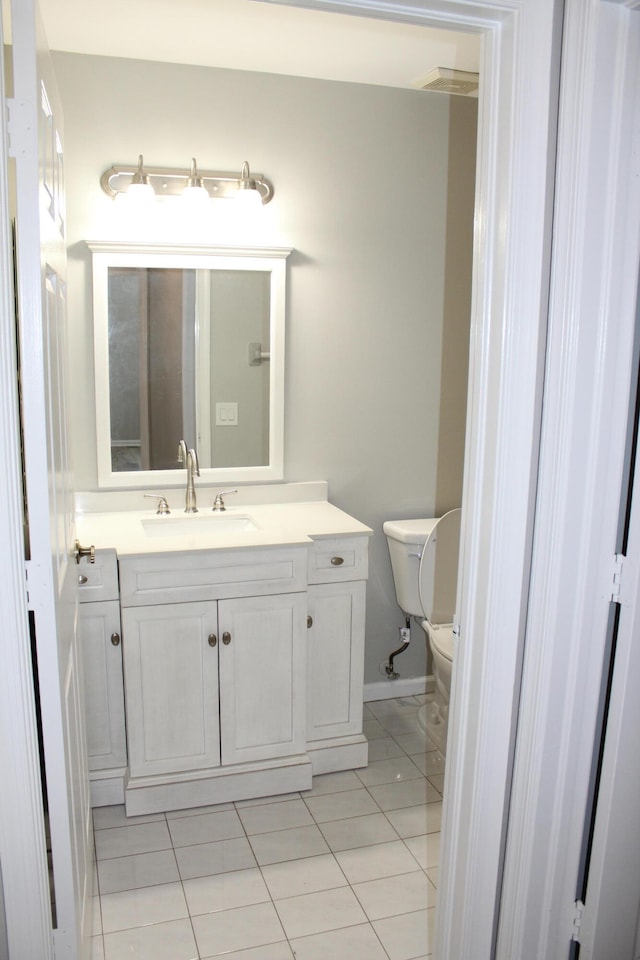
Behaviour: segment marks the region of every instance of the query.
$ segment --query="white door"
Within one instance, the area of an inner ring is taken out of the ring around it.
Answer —
[[[76,637],[78,575],[74,555],[74,495],[67,440],[67,414],[65,396],[67,348],[66,342],[64,193],[61,121],[52,69],[33,0],[12,0],[14,93],[11,132],[16,165],[16,251],[18,271],[17,289],[25,469],[28,526],[27,571],[29,606],[33,616],[38,686],[41,712],[47,806],[52,848],[54,906],[52,910],[53,938],[56,957],[79,958],[87,953],[91,916],[87,908],[91,879],[91,819],[85,746],[81,656]]]
[[[217,767],[220,762],[218,696],[217,601],[196,601],[123,608],[122,616],[129,766],[131,777],[159,775]]]
[[[366,585],[364,581],[315,584],[309,587],[307,609],[309,617],[307,635],[307,741],[311,741],[360,733],[362,729],[362,663],[363,659]]]
[[[125,766],[127,761],[124,715],[124,704],[122,648],[119,638],[121,634],[120,607],[118,599],[80,603],[78,623],[80,641],[82,645],[85,698],[87,707],[86,716],[86,732],[88,764],[90,770],[106,770]]]
[[[221,750],[223,765],[288,756],[304,752],[305,737],[306,635],[306,594],[292,593],[280,595],[222,600],[218,607],[220,646],[219,654]]]

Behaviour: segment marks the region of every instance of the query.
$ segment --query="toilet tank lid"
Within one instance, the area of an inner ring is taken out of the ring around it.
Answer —
[[[427,538],[440,518],[423,518],[419,519],[409,519],[393,521],[385,521],[383,524],[383,531],[386,536],[402,543],[419,544],[424,544]]]

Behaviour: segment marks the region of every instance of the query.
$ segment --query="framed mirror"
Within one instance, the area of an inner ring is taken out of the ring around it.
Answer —
[[[154,487],[180,483],[183,468],[176,462],[179,439],[197,450],[202,481],[213,483],[265,482],[283,479],[284,356],[286,265],[289,248],[231,248],[88,242],[92,254],[97,455],[99,487]]]

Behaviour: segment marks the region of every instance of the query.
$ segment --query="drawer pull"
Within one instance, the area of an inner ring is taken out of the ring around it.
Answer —
[[[343,564],[344,562],[344,558],[339,556],[335,556],[331,558],[331,564],[335,566],[339,566]]]
[[[229,632],[224,632],[223,634],[222,641],[223,639],[223,644],[228,645],[230,644],[231,640],[231,636]]]
[[[307,618],[307,627],[308,629],[311,628],[313,624],[313,620],[312,616],[308,615]]]
[[[217,643],[217,637],[215,634],[211,633],[208,637],[208,642],[211,647],[215,647]]]
[[[117,646],[120,644],[121,640],[120,635],[116,632],[115,632],[111,634],[111,641],[112,645]]]
[[[79,585],[83,585],[87,583],[88,581],[88,577],[84,575],[79,575],[78,577],[78,581]]]

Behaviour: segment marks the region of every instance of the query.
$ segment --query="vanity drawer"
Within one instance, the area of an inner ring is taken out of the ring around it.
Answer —
[[[117,600],[119,595],[117,555],[115,549],[100,549],[95,551],[95,563],[90,563],[87,557],[81,557],[80,562],[77,567],[79,588],[78,593],[79,602],[88,602],[112,600]]]
[[[354,537],[350,538],[320,539],[314,540],[308,554],[308,584],[325,583],[366,579],[368,575],[368,537]]]
[[[307,546],[301,545],[294,547],[242,550],[218,550],[203,552],[120,558],[121,605],[125,607],[254,596],[304,591],[306,587]]]

